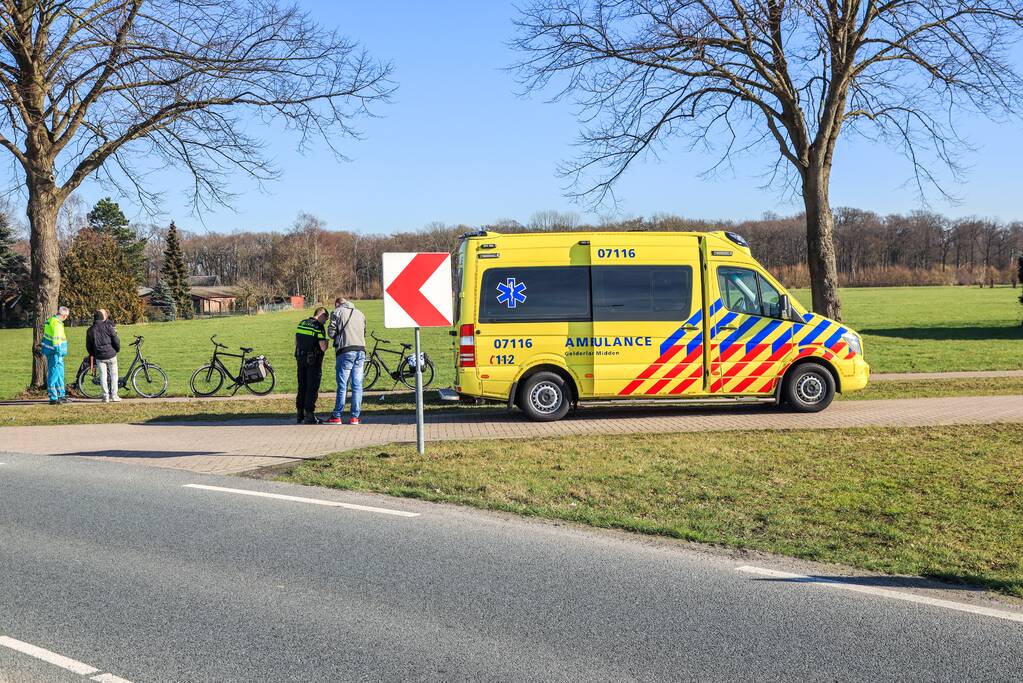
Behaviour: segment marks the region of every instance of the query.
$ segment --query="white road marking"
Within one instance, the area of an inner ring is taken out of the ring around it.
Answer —
[[[261,497],[332,507],[337,507],[354,510],[384,514],[403,517],[418,517],[420,513],[415,513],[398,510],[353,504],[327,500],[310,498],[248,490],[196,484],[188,484],[183,487]]]
[[[6,636],[0,636],[0,645],[82,676],[90,676],[90,679],[99,683],[132,683],[127,680],[110,673],[101,673],[100,669],[84,663],[64,656],[43,648]]]
[[[95,676],[91,676],[91,680],[95,681],[98,683],[131,683],[131,682],[110,673],[106,673]]]
[[[99,669],[40,647],[5,636],[0,636],[0,645],[4,646],[53,665],[83,676],[99,673]]]
[[[1023,623],[1023,612],[1017,612],[928,597],[902,591],[858,584],[848,581],[783,572],[752,566],[740,566],[735,569],[741,572],[822,585],[831,588],[835,588],[887,598],[937,607],[996,618]]]

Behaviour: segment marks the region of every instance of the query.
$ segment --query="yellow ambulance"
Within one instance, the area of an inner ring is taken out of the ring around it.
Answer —
[[[505,401],[520,408],[531,420],[560,420],[578,401],[614,399],[692,399],[757,397],[787,404],[799,412],[824,410],[838,393],[863,389],[870,375],[859,336],[839,323],[805,310],[752,256],[746,240],[731,232],[612,232],[500,234],[483,231],[465,234],[460,244],[456,279],[457,359],[456,389],[462,396]]]

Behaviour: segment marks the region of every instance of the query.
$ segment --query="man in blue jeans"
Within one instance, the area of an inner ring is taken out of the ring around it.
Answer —
[[[332,341],[336,356],[336,379],[337,387],[335,407],[326,424],[343,424],[342,414],[345,406],[347,389],[351,383],[351,407],[349,424],[356,425],[360,424],[365,355],[366,320],[364,314],[349,301],[342,297],[335,300],[335,308],[330,317],[327,335]]]

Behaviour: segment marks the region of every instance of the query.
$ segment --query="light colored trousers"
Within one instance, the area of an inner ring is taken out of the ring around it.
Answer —
[[[118,395],[118,383],[119,379],[118,360],[116,356],[107,360],[99,360],[95,361],[98,367],[100,378],[100,383],[103,393],[103,398],[112,398]]]

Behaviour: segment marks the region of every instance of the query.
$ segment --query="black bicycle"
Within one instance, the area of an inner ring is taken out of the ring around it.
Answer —
[[[162,396],[168,389],[168,376],[162,368],[144,358],[140,352],[145,337],[136,335],[130,346],[135,347],[135,355],[128,369],[117,381],[119,389],[126,389],[130,386],[138,396],[145,398],[156,398]],[[101,398],[104,392],[101,383],[97,363],[86,362],[82,364],[76,379],[77,390],[86,398],[97,399]]]
[[[196,370],[190,381],[190,386],[194,395],[204,397],[213,395],[221,389],[228,378],[233,382],[228,386],[233,396],[242,386],[253,394],[261,396],[269,394],[274,388],[276,383],[274,371],[268,360],[262,355],[247,357],[253,352],[252,348],[240,347],[241,354],[230,353],[224,350],[227,346],[216,341],[216,334],[209,338],[214,345],[214,351],[209,363]],[[240,358],[240,366],[237,376],[230,372],[220,357],[225,357]]]
[[[376,337],[375,333],[370,333],[375,343],[365,365],[363,386],[367,390],[371,389],[376,383],[383,372],[394,380],[395,387],[399,381],[409,388],[415,389],[416,359],[414,353],[409,353],[414,345],[406,343],[401,344],[402,350],[398,351],[385,348],[380,348],[380,344],[391,344],[392,342]],[[424,351],[421,355],[422,365],[422,379],[424,388],[430,385],[434,378],[434,364]],[[381,355],[385,353],[399,356],[396,369],[392,371]]]

